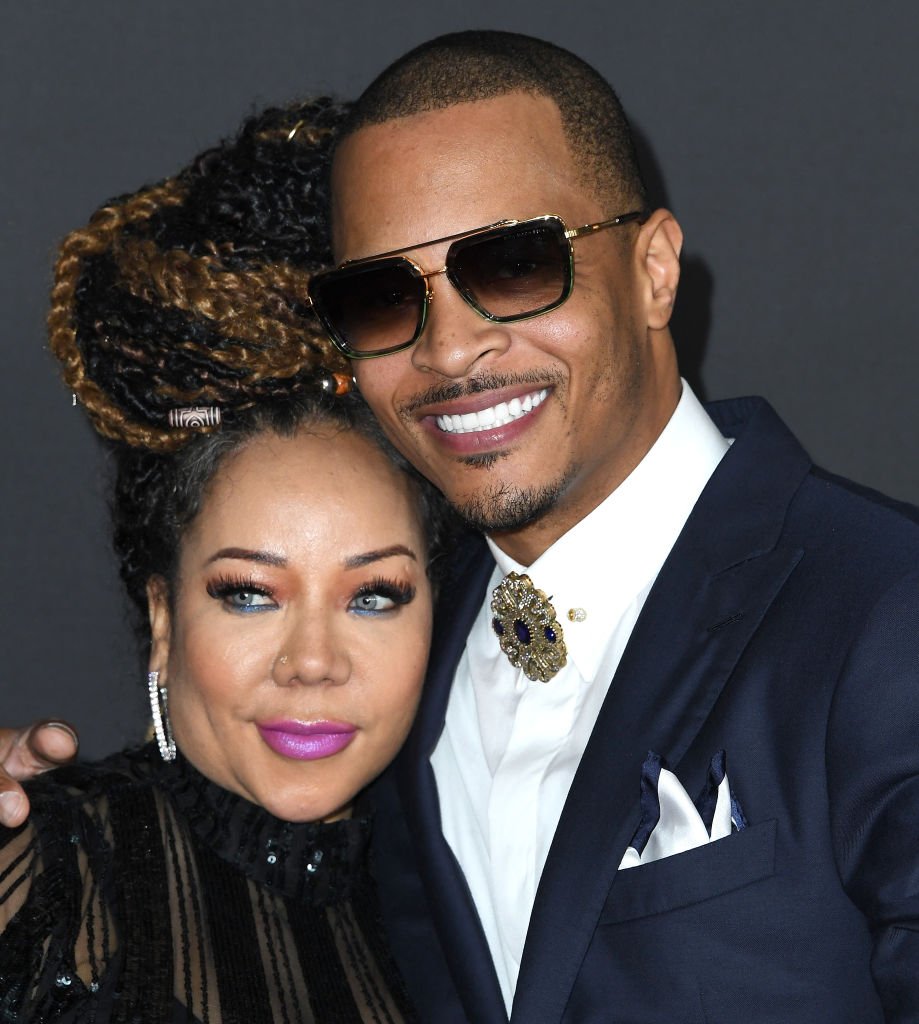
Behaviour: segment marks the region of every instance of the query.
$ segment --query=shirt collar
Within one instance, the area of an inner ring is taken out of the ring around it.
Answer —
[[[608,644],[610,632],[632,602],[644,599],[705,485],[729,446],[684,380],[681,398],[668,424],[638,466],[606,499],[527,567],[518,564],[488,539],[488,545],[503,576],[512,571],[529,575],[534,584],[549,596],[563,629],[569,656],[586,680],[594,676]],[[584,621],[570,621],[569,611],[585,613]]]

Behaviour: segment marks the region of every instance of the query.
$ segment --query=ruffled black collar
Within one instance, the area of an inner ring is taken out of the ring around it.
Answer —
[[[137,753],[147,762],[158,785],[169,794],[181,817],[201,843],[254,881],[297,901],[321,906],[339,903],[350,898],[355,891],[367,884],[367,850],[369,838],[369,820],[365,818],[347,819],[329,823],[291,823],[275,817],[261,807],[213,783],[196,770],[179,751],[174,762],[164,763],[152,745]]]

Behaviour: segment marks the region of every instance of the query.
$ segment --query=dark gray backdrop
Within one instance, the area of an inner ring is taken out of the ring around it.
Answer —
[[[108,549],[98,453],[80,414],[57,379],[44,346],[44,312],[54,240],[83,221],[101,200],[172,172],[258,106],[321,90],[353,96],[378,69],[417,41],[456,28],[491,27],[528,31],[570,47],[598,67],[617,87],[641,137],[652,182],[683,223],[688,243],[676,334],[687,374],[707,397],[756,392],[770,398],[821,464],[905,499],[919,502],[919,468],[913,454],[916,417],[913,395],[919,362],[914,342],[919,96],[916,7],[913,3],[810,0],[759,2],[500,2],[481,0],[437,7],[428,0],[307,3],[235,0],[57,0],[0,0],[0,198],[3,220],[3,370],[0,380],[3,468],[0,723],[11,724],[52,712],[69,717],[82,731],[85,753],[99,755],[138,735],[145,720],[141,680]]]

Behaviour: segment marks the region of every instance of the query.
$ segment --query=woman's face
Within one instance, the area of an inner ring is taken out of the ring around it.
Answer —
[[[150,664],[168,689],[169,713],[178,747],[205,776],[284,819],[295,821],[326,819],[347,814],[352,798],[391,761],[408,732],[420,694],[430,639],[432,600],[426,569],[426,546],[408,481],[372,443],[358,434],[323,426],[301,430],[292,439],[262,434],[225,460],[210,483],[201,510],[182,540],[172,611],[159,580],[149,585],[153,643]]]

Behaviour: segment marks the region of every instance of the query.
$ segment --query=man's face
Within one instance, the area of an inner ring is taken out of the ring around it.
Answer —
[[[395,444],[438,487],[470,522],[487,532],[520,561],[531,560],[602,501],[634,468],[659,434],[677,401],[678,383],[667,339],[654,341],[647,316],[652,286],[637,244],[641,229],[629,224],[575,242],[575,285],[568,302],[548,314],[514,323],[491,323],[472,310],[442,276],[433,278],[433,296],[424,333],[413,348],[353,364],[359,388]],[[354,259],[408,246],[419,246],[406,254],[427,272],[442,269],[448,244],[423,246],[429,240],[503,220],[557,213],[572,228],[628,212],[604,208],[595,192],[582,185],[554,103],[543,97],[512,93],[501,97],[416,115],[361,129],[340,146],[333,173],[333,236],[336,259]]]

